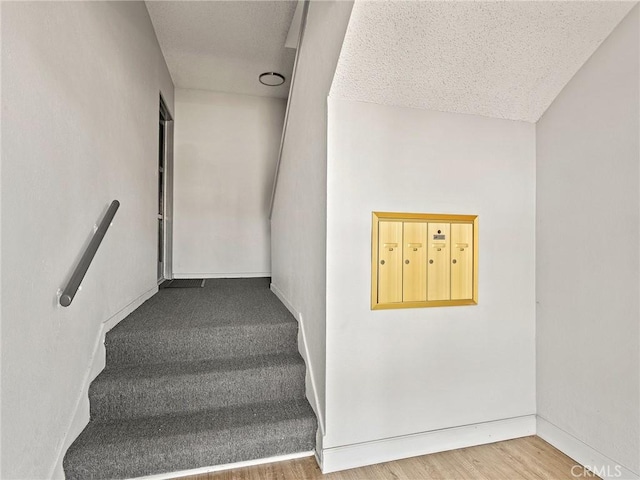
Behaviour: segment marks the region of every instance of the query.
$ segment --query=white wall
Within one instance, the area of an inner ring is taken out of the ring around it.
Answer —
[[[327,97],[353,3],[344,1],[311,2],[291,102],[287,137],[282,156],[271,224],[272,242],[272,287],[298,318],[304,338],[302,352],[308,366],[307,395],[319,417],[321,429],[324,425],[325,343],[326,195],[327,121]]]
[[[600,454],[612,461],[613,467],[618,464],[640,475],[640,297],[640,146],[640,95],[640,12],[637,5],[565,88],[537,124],[537,392],[538,414],[545,423],[547,438],[553,443],[566,433],[569,447],[578,447],[574,459],[586,462]],[[581,451],[586,458],[577,458]]]
[[[535,126],[527,123],[348,101],[331,96],[329,102],[327,242],[327,366],[325,455],[352,450],[357,444],[405,436],[454,427],[535,414],[535,324],[534,281],[535,265]],[[479,304],[475,306],[371,311],[370,304],[371,258],[371,211],[477,214],[479,218]],[[364,448],[349,466],[381,461],[386,453],[379,456]],[[425,453],[419,449],[405,450],[400,445],[394,456],[399,457]],[[435,442],[429,451],[453,447]]]
[[[175,277],[232,277],[269,276],[271,272],[269,206],[273,178],[280,141],[286,103],[284,99],[220,93],[207,91],[176,89],[175,147],[173,269]]]
[[[62,2],[6,3],[2,4],[2,278],[2,443],[1,478],[48,478],[57,474],[64,446],[74,438],[66,438],[87,384],[88,376],[104,322],[117,319],[120,311],[156,289],[158,103],[160,90],[172,110],[173,86],[143,2]],[[56,291],[63,287],[111,200],[118,199],[122,204],[71,307],[58,307]]]

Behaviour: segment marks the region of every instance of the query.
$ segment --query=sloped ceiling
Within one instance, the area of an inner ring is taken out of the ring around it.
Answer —
[[[146,4],[159,42],[176,87],[287,98],[296,50],[284,47],[298,1],[278,0],[274,1],[264,0],[260,1],[147,1]],[[262,72],[278,71],[288,79],[283,86],[267,87],[258,83],[258,77]]]
[[[331,95],[360,101],[536,122],[571,78],[630,10],[636,2],[516,1],[484,2],[381,1],[373,2],[358,0],[354,6],[331,90]]]

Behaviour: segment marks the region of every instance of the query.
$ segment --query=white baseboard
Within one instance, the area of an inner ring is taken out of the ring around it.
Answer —
[[[280,289],[273,283],[269,284],[271,290],[285,306],[296,319],[299,320],[298,317],[299,314],[288,299]]]
[[[65,454],[69,447],[89,422],[90,416],[90,410],[88,393],[90,384],[104,368],[106,363],[106,352],[104,344],[106,333],[157,292],[159,287],[155,286],[134,300],[115,314],[103,322],[97,335],[93,350],[91,361],[88,367],[76,402],[75,409],[72,419],[59,449],[56,463],[53,467],[50,477],[54,479],[64,478],[62,462]]]
[[[308,397],[313,399],[312,402],[314,405],[314,410],[318,419],[320,433],[323,436],[325,432],[324,418],[320,409],[320,404],[314,371],[313,364],[310,359],[307,339],[306,335],[305,324],[303,320],[302,314],[299,314],[298,320],[299,326],[298,340],[299,350],[303,351],[302,355],[304,358],[307,368],[307,374],[306,383],[309,387],[306,392]]]
[[[256,278],[271,277],[271,272],[252,272],[230,273],[177,273],[173,272],[173,279],[177,279],[210,278]]]
[[[323,437],[319,429],[316,433],[316,445],[315,456],[316,462],[320,467],[321,471],[322,470],[323,460]]]
[[[234,463],[194,469],[167,473],[140,477],[133,480],[168,480],[188,476],[193,476],[227,470],[244,468],[258,465],[286,461],[303,458],[310,457],[314,455],[313,451],[277,456],[266,458]]]
[[[534,414],[525,416],[494,421],[414,434],[331,448],[325,448],[320,456],[322,473],[328,473],[390,461],[439,452],[497,442],[536,434],[536,419]]]
[[[603,454],[597,451],[572,435],[543,418],[539,416],[537,418],[537,435],[544,440],[580,464],[580,469],[572,473],[576,477],[589,477],[593,478],[592,474],[586,474],[582,468],[583,466],[604,480],[614,479],[635,480],[640,479],[640,475],[634,472]]]
[[[271,290],[292,314],[297,320],[299,325],[298,338],[298,348],[306,364],[306,394],[317,416],[321,436],[325,435],[325,429],[324,418],[320,409],[320,404],[317,386],[315,378],[313,365],[310,358],[305,328],[305,324],[301,313],[297,312],[291,303],[277,286],[271,283]]]

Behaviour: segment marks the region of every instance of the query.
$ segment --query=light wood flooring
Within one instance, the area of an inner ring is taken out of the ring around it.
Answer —
[[[405,459],[323,475],[312,457],[180,478],[183,480],[388,480],[566,480],[586,479],[591,480],[600,478],[585,471],[576,462],[537,436],[531,436],[518,439]]]

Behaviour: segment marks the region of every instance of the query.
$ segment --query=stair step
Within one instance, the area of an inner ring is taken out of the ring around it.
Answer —
[[[67,479],[89,479],[128,478],[244,461],[273,456],[313,450],[315,445],[316,418],[306,399],[295,399],[284,401],[261,403],[182,414],[100,422],[92,421],[68,451],[63,462]]]
[[[199,410],[226,407],[237,405],[304,398],[305,363],[297,352],[293,354],[283,354],[212,361],[186,362],[106,368],[90,385],[89,394],[91,410],[91,418],[100,420],[162,415],[183,412],[193,412]]]
[[[269,278],[257,279],[208,279],[204,288],[164,289],[147,301],[109,332],[106,337],[107,367],[89,386],[91,421],[69,449],[63,461],[67,479],[129,478],[231,463],[313,450],[317,426],[315,416],[305,397],[305,365],[297,350],[298,325],[295,319],[269,289]]]
[[[191,328],[167,329],[122,329],[109,332],[106,339],[107,365],[136,365],[171,362],[183,362],[286,353],[295,353],[297,349],[297,339],[298,325],[292,317],[284,316],[283,321],[277,323],[231,324],[203,325]]]
[[[164,289],[144,303],[109,332],[108,337],[134,332],[150,332],[158,330],[167,331],[186,328],[199,328],[232,325],[257,325],[288,322],[296,323],[295,319],[287,309],[269,289],[269,279],[207,279],[205,288]]]

